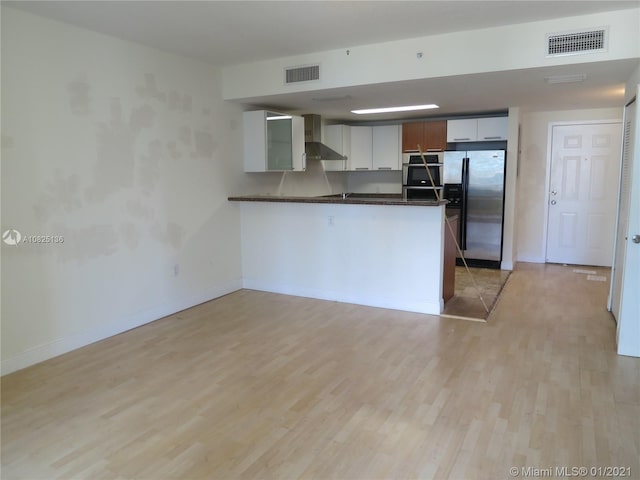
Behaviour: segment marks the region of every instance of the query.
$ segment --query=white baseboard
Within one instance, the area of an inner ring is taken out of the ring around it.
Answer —
[[[514,269],[513,266],[513,262],[511,261],[502,261],[501,264],[501,270],[504,270],[511,271]]]
[[[287,284],[280,284],[247,278],[243,278],[243,288],[282,294],[346,303],[411,312],[435,315],[439,315],[444,307],[444,301],[433,302],[421,301],[414,298],[408,299],[400,299],[380,296],[364,295],[353,292],[347,292],[306,288],[295,285]]]
[[[136,313],[109,324],[87,331],[32,347],[19,354],[1,361],[0,368],[1,375],[5,375],[68,352],[85,346],[143,325],[194,306],[222,296],[242,288],[241,280],[239,280],[216,286],[208,290],[192,296]]]
[[[539,256],[525,255],[518,255],[517,261],[519,262],[530,263],[536,263],[541,264],[546,263],[545,259],[544,258]]]

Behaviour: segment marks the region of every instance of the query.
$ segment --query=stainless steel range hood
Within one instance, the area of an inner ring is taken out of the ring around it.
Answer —
[[[321,129],[322,127],[321,116],[316,114],[309,114],[304,116],[305,136],[305,150],[307,160],[345,160],[348,158],[340,154],[329,147],[321,143]]]

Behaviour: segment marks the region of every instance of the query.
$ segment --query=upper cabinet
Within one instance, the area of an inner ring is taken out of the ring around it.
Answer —
[[[400,125],[392,125],[388,126],[351,126],[351,149],[349,158],[347,163],[349,171],[376,171],[385,170],[389,171],[401,169],[400,134]]]
[[[447,121],[428,121],[404,123],[402,126],[402,152],[408,152],[417,151],[419,144],[423,151],[430,150],[445,150],[447,141]]]
[[[377,126],[373,127],[372,136],[373,153],[372,154],[372,170],[397,170],[401,169],[400,132],[401,127],[398,125],[390,125],[388,126]]]
[[[490,117],[488,118],[482,118],[478,119],[478,132],[477,130],[478,141],[508,140],[508,117]]]
[[[477,141],[477,129],[478,119],[460,119],[458,120],[451,120],[447,121],[447,142],[462,142]]]
[[[508,117],[487,117],[489,118],[451,120],[447,121],[447,141],[452,143],[461,142],[490,141],[507,140],[508,130]]]
[[[249,172],[282,171],[303,171],[305,167],[304,118],[297,116],[293,116],[275,112],[261,110],[244,112],[243,119],[244,171]]]
[[[373,127],[365,126],[350,126],[351,134],[351,151],[347,161],[348,169],[353,171],[368,170],[372,170],[373,136]]]
[[[351,145],[350,127],[346,125],[326,125],[323,130],[323,142],[329,147],[344,156],[349,157]],[[347,160],[322,160],[324,171],[343,171],[347,169]]]
[[[343,155],[347,156],[346,171],[396,171],[401,169],[401,156],[400,145],[401,129],[400,125],[378,126],[363,126],[329,125],[324,128],[324,141],[326,145]],[[322,161],[326,171],[344,170],[342,161]]]

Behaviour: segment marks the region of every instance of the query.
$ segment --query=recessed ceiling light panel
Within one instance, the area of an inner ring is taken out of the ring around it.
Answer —
[[[351,113],[358,114],[366,114],[387,113],[398,112],[415,111],[422,110],[439,108],[439,106],[434,104],[429,104],[425,105],[401,106],[392,107],[376,108],[367,109],[353,110],[352,109]]]
[[[267,118],[265,118],[269,121],[274,120],[281,120],[292,119],[292,116],[288,115],[274,115],[270,116],[267,116]]]

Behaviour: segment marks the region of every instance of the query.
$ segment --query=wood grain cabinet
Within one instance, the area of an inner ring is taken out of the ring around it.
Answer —
[[[459,219],[457,214],[449,217],[449,222],[451,226],[451,230],[445,225],[444,255],[443,262],[443,299],[445,303],[455,295],[455,278],[456,256],[457,253],[456,240],[450,231],[457,232]]]
[[[428,121],[404,123],[402,127],[402,148],[403,152],[417,151],[417,145],[421,146],[423,150],[433,149],[440,150],[446,150],[447,134],[447,121]]]

